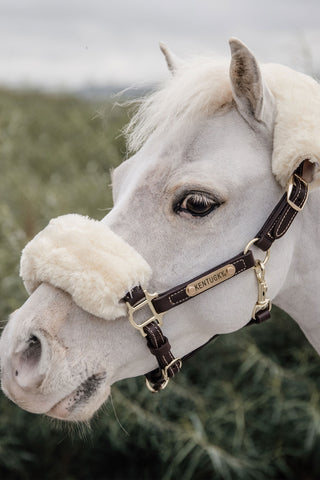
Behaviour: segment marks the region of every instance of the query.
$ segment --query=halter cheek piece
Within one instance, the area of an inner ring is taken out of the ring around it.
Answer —
[[[173,357],[169,341],[163,334],[161,328],[164,314],[169,310],[185,302],[207,290],[249,269],[254,269],[258,285],[258,299],[253,309],[252,317],[247,325],[258,324],[270,318],[271,302],[267,297],[267,285],[265,279],[265,267],[269,259],[271,246],[274,241],[284,235],[290,226],[298,212],[302,210],[308,197],[308,185],[303,179],[303,161],[290,178],[286,192],[282,197],[255,238],[248,243],[243,252],[221,264],[186,282],[159,294],[150,294],[139,286],[135,287],[124,297],[127,307],[129,320],[133,327],[138,330],[147,341],[147,345],[151,353],[156,357],[159,367],[146,374],[146,384],[150,391],[155,392],[165,388],[170,378],[180,371],[182,362],[201,349],[204,345],[186,355],[182,359]],[[138,325],[134,319],[134,315],[137,311],[145,308],[149,309],[151,316]],[[250,248],[253,244],[266,252],[265,260],[256,260]],[[205,345],[218,336],[214,335]]]

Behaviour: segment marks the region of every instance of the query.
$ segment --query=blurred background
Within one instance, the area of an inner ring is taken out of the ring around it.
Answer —
[[[112,205],[109,172],[127,155],[124,140],[119,133],[131,115],[125,107],[115,106],[114,93],[134,85],[130,97],[144,93],[168,76],[166,65],[158,49],[159,40],[165,41],[181,57],[212,52],[219,56],[229,56],[227,38],[235,35],[248,44],[260,61],[280,62],[317,77],[320,72],[319,2],[315,0],[235,1],[200,0],[196,1],[98,0],[0,0],[0,319],[4,325],[8,315],[25,301],[26,294],[18,275],[20,250],[53,217],[69,212],[84,213],[100,220]],[[0,479],[63,479],[74,480],[171,479],[318,480],[320,476],[320,407],[319,403],[320,361],[292,320],[275,308],[272,320],[266,324],[222,337],[195,357],[166,391],[152,397],[146,389],[142,378],[119,382],[113,389],[112,401],[107,403],[89,426],[66,426],[22,411],[0,394]]]
[[[154,2],[149,0],[67,0],[1,0],[0,13],[0,81],[3,85],[34,87],[53,90],[64,89],[74,91],[88,87],[97,87],[103,89],[125,87],[135,84],[148,84],[158,81],[166,75],[165,66],[158,53],[158,41],[165,41],[181,56],[212,51],[224,56],[229,54],[227,41],[230,36],[237,36],[250,46],[261,61],[285,63],[296,68],[313,72],[319,71],[320,61],[319,1],[315,0],[286,0],[262,2],[251,0],[219,2],[215,0],[186,1],[182,0]]]

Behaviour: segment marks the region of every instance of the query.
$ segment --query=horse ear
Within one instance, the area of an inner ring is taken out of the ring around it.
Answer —
[[[267,129],[268,132],[272,131],[274,122],[275,110],[275,101],[271,92],[267,86],[263,81],[259,66],[254,56],[246,46],[236,38],[231,38],[229,41],[232,57],[230,67],[230,77],[232,90],[235,102],[240,113],[253,129],[262,128]]]
[[[183,63],[181,59],[180,59],[169,49],[165,43],[161,42],[159,44],[161,52],[162,52],[165,57],[168,67],[172,74],[176,74],[175,73],[179,66]]]

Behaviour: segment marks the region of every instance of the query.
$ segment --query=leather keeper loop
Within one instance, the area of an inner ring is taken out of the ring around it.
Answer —
[[[126,295],[123,299],[123,301],[127,302],[132,306],[133,306],[145,297],[144,292],[141,286],[136,286],[129,292]]]
[[[147,345],[150,351],[154,356],[158,357],[166,355],[171,349],[171,346],[167,338],[168,337],[164,337],[165,344],[164,342],[160,347],[155,347],[148,341]]]
[[[271,315],[269,308],[266,309],[262,310],[261,310],[256,313],[255,318],[255,323],[259,324],[262,323],[267,320],[270,319]]]

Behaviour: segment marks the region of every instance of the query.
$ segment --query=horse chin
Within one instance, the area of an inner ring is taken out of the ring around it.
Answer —
[[[90,377],[71,393],[65,397],[51,408],[46,414],[47,416],[66,421],[74,422],[90,420],[95,413],[107,399],[110,393],[110,386],[103,383],[104,376],[99,377],[96,375]]]

